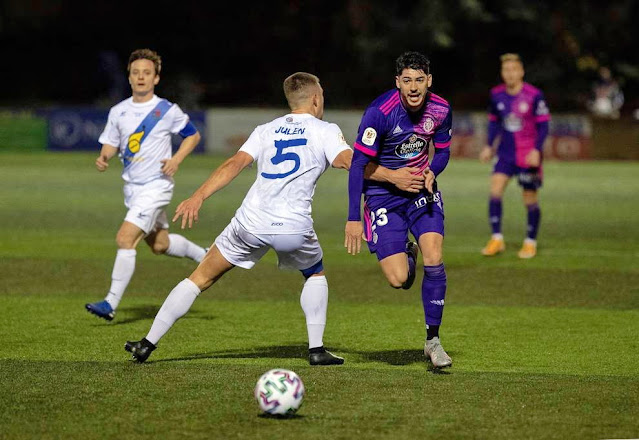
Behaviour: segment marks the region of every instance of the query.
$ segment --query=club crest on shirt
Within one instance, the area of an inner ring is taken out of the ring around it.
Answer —
[[[512,132],[517,132],[521,130],[523,125],[522,121],[517,115],[513,113],[509,113],[504,120],[503,126],[507,131]]]
[[[153,117],[156,118],[160,118],[162,115],[162,113],[160,109],[155,109],[153,112]]]
[[[144,135],[144,130],[141,131],[136,133],[131,134],[128,139],[128,148],[130,152],[134,154],[138,152],[140,149],[140,141],[141,139]]]
[[[529,106],[527,102],[520,102],[519,105],[519,112],[521,113],[525,113],[529,110]]]
[[[408,159],[413,158],[417,156],[424,150],[427,145],[427,141],[415,135],[411,135],[406,141],[402,143],[397,145],[395,149],[395,154],[399,157],[404,159]]]
[[[369,128],[366,128],[362,136],[362,141],[365,145],[372,146],[376,140],[377,134],[376,130],[371,127],[367,127]]]
[[[424,122],[423,124],[423,128],[426,133],[431,133],[434,127],[434,122],[432,118],[428,117],[427,117]]]

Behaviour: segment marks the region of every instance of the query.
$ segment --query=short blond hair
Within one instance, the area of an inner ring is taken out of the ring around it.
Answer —
[[[138,49],[132,52],[129,58],[127,67],[127,71],[130,72],[130,68],[132,63],[137,60],[141,59],[145,59],[153,62],[155,70],[155,74],[158,75],[160,74],[162,64],[160,55],[156,52],[147,48],[142,49]]]
[[[502,64],[506,62],[513,61],[521,63],[523,66],[523,63],[519,54],[515,53],[505,53],[500,56],[500,60]]]
[[[297,72],[284,79],[283,86],[284,94],[291,109],[295,109],[301,107],[312,96],[320,82],[319,78],[315,75],[304,72]]]

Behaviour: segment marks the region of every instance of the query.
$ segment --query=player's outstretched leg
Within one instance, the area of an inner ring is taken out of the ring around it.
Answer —
[[[137,341],[127,341],[125,344],[125,350],[131,353],[135,361],[142,363],[146,361],[150,355],[157,347],[145,338],[141,339],[143,340]]]
[[[416,275],[416,262],[419,248],[416,242],[407,242],[406,247],[406,252],[408,260],[409,271],[407,280],[402,284],[402,289],[406,290],[410,289],[414,282]]]
[[[136,260],[136,249],[118,249],[112,272],[112,282],[108,293],[106,297],[103,301],[85,304],[85,307],[89,312],[108,321],[114,320],[115,312],[132,277],[135,270]]]
[[[158,312],[146,337],[140,341],[134,342],[126,342],[125,349],[133,354],[134,358],[139,362],[143,362],[148,358],[152,351],[156,349],[156,345],[161,338],[165,335],[178,319],[185,315],[191,307],[201,292],[198,286],[187,278],[175,286],[168,296]]]

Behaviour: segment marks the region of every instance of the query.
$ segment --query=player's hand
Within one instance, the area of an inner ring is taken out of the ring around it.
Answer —
[[[390,170],[390,182],[395,185],[398,189],[413,193],[419,193],[424,187],[424,177],[420,172],[419,168],[413,167],[407,167],[394,170]]]
[[[160,161],[163,165],[161,171],[166,175],[170,177],[172,177],[177,171],[179,167],[179,161],[174,157],[170,159],[164,159]]]
[[[106,155],[100,155],[96,160],[95,164],[98,171],[103,172],[107,169],[109,165],[108,163],[108,159]]]
[[[192,228],[194,222],[197,222],[199,218],[198,215],[199,209],[201,208],[203,201],[202,199],[198,197],[192,196],[192,197],[181,202],[176,209],[176,212],[172,220],[173,223],[180,217],[182,217],[181,228],[183,230],[187,224],[189,228]]]
[[[347,221],[345,229],[345,239],[344,246],[346,247],[349,254],[355,255],[360,252],[361,248],[361,241],[363,238],[363,226],[361,221]]]
[[[491,146],[485,145],[480,152],[479,157],[480,162],[485,163],[486,163],[492,159],[493,155],[493,150]]]
[[[433,192],[433,185],[435,181],[435,175],[430,168],[431,167],[426,167],[423,172],[424,180],[424,186],[428,192],[432,194]]]
[[[534,149],[528,153],[526,157],[526,162],[529,167],[539,167],[541,163],[541,155],[539,150],[535,149]]]

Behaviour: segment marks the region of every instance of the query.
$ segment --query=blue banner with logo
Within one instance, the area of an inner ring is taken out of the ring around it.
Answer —
[[[101,148],[98,139],[106,124],[108,116],[108,110],[89,108],[61,108],[59,109],[52,109],[45,112],[48,124],[47,137],[47,149],[54,151],[92,151],[99,152]],[[206,139],[206,123],[205,112],[201,111],[187,112],[202,138],[194,150],[195,154],[205,152]],[[172,135],[173,152],[175,152],[182,141],[182,137],[178,135]]]

